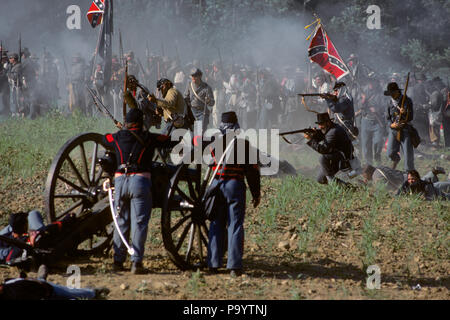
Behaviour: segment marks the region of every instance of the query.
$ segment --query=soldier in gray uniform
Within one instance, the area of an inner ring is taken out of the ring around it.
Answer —
[[[86,114],[87,112],[85,94],[86,69],[87,67],[85,63],[80,54],[76,54],[73,58],[70,73],[69,96],[69,106],[70,112],[74,112],[75,109],[79,109],[82,113]]]
[[[0,115],[4,115],[6,116],[10,114],[10,92],[8,80],[7,71],[8,60],[7,51],[2,48],[2,53],[0,59],[0,97],[1,95],[0,104]]]
[[[430,99],[429,121],[430,129],[430,140],[433,147],[439,147],[440,143],[440,128],[442,124],[442,113],[444,106],[444,95],[440,92],[445,86],[442,81],[440,77],[435,77],[430,83],[429,87]]]
[[[46,105],[56,107],[58,100],[59,96],[58,79],[59,75],[58,71],[58,67],[54,61],[54,58],[50,52],[45,52],[43,59],[41,76],[41,80],[43,84],[42,88],[44,91],[44,96],[46,100]]]
[[[361,135],[362,151],[363,157],[366,163],[372,165],[374,160],[379,163],[381,162],[381,154],[384,143],[384,139],[386,128],[384,112],[383,97],[381,94],[382,89],[377,79],[373,78],[368,80],[368,83],[361,89],[361,113],[362,117],[361,122]]]
[[[19,114],[24,112],[23,105],[23,97],[21,92],[23,87],[22,78],[22,66],[19,60],[19,56],[16,52],[9,55],[9,63],[7,67],[7,72],[8,80],[10,88],[10,109],[12,116],[18,116]]]
[[[418,73],[414,75],[416,84],[412,87],[411,98],[414,102],[415,107],[414,110],[414,119],[412,122],[413,125],[417,130],[421,139],[423,144],[428,145],[432,142],[430,141],[429,126],[429,122],[428,115],[430,107],[428,95],[426,91],[425,85],[426,77],[423,73]]]
[[[21,62],[22,66],[23,85],[23,89],[22,93],[24,98],[24,103],[26,115],[30,118],[33,119],[39,115],[41,115],[41,111],[38,97],[41,93],[38,87],[38,82],[37,80],[39,71],[39,67],[36,61],[31,56],[31,54],[27,47],[25,48],[23,53]]]
[[[188,84],[184,93],[185,99],[191,105],[192,111],[196,121],[202,121],[202,133],[208,128],[209,121],[209,117],[211,112],[209,108],[210,107],[214,106],[215,102],[213,92],[210,86],[206,83],[202,81],[202,73],[199,69],[195,68],[191,71],[191,80]]]
[[[134,60],[135,56],[133,51],[130,51],[129,53],[125,55],[128,65],[128,74],[136,75],[134,76],[138,78],[139,78],[140,69],[138,63]]]

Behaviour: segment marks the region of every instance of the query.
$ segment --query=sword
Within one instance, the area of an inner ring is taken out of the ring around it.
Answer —
[[[118,225],[117,218],[119,215],[116,210],[114,206],[113,200],[112,189],[110,185],[110,181],[108,178],[103,184],[103,189],[104,191],[108,191],[109,201],[111,211],[115,227],[120,237],[120,238],[126,247],[129,254],[132,255],[135,253],[134,248],[131,248],[127,242]]]

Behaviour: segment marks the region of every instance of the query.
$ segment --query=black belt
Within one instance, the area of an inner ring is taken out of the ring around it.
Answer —
[[[135,173],[139,173],[150,172],[151,170],[135,164],[128,165],[126,164],[122,164],[117,168],[116,173],[128,173],[130,172]]]

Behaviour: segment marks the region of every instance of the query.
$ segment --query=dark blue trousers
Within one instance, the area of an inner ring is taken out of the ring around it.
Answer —
[[[225,199],[225,203],[220,206],[220,211],[216,220],[211,222],[209,232],[208,255],[208,267],[215,268],[221,267],[224,253],[224,237],[227,229],[228,235],[228,252],[227,269],[242,269],[243,265],[242,261],[244,248],[244,222],[246,198],[246,188],[244,180],[229,179],[231,180],[214,180],[213,184],[221,183],[220,189]]]

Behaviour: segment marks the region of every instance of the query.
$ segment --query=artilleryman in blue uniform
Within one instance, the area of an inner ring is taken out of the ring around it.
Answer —
[[[223,195],[223,205],[219,205],[220,210],[215,220],[211,222],[209,232],[208,257],[208,267],[214,270],[222,266],[222,260],[224,253],[224,243],[226,228],[228,233],[228,253],[227,268],[236,274],[240,274],[243,267],[244,237],[244,222],[246,202],[246,186],[244,181],[246,177],[253,200],[253,204],[255,207],[259,204],[260,198],[260,172],[258,163],[251,164],[249,160],[251,149],[250,143],[245,139],[245,163],[241,164],[235,162],[235,164],[225,164],[220,166],[212,183],[211,187],[220,183],[220,190]],[[234,135],[234,131],[240,128],[235,112],[222,113],[222,122],[219,129],[222,134],[219,139],[222,139],[224,144],[223,150],[225,150],[227,141],[226,136],[227,131]],[[242,145],[236,140],[233,147],[228,152],[234,152],[234,160],[238,159],[238,146]],[[214,154],[214,150],[212,150],[213,155],[216,160],[212,170],[215,171],[219,160]]]
[[[131,273],[143,273],[142,261],[144,254],[144,247],[147,236],[148,226],[152,208],[151,177],[152,158],[156,147],[171,147],[179,143],[170,140],[169,136],[151,133],[143,131],[143,114],[141,110],[134,108],[129,111],[126,116],[126,129],[121,130],[114,134],[108,134],[104,136],[104,143],[111,148],[115,148],[116,160],[115,185],[115,206],[119,208],[118,226],[127,240],[131,233],[132,247],[135,253],[131,256],[132,266]],[[119,233],[115,230],[113,239],[114,257],[114,266],[116,270],[122,270],[128,249],[121,240]]]

